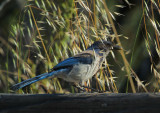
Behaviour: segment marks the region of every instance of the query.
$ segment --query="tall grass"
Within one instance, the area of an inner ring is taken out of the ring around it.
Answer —
[[[121,38],[125,38],[125,36],[118,34],[117,29],[115,25],[117,15],[124,15],[116,12],[110,11],[105,0],[101,1],[97,0],[76,0],[78,1],[72,0],[65,1],[61,0],[57,1],[43,0],[28,0],[24,8],[18,16],[17,14],[17,23],[12,24],[11,27],[10,34],[7,41],[1,38],[0,40],[6,47],[7,52],[5,62],[5,67],[0,69],[1,79],[1,83],[3,86],[0,91],[3,92],[11,92],[10,87],[12,85],[35,76],[42,73],[46,72],[53,67],[59,62],[80,52],[84,50],[96,40],[105,39],[111,41],[113,41],[123,47],[121,43]],[[115,56],[113,51],[109,59],[107,59],[102,67],[95,77],[97,79],[90,80],[85,83],[86,87],[91,87],[98,90],[103,92],[108,91],[118,93],[120,87],[119,85],[118,76],[125,76],[119,74],[116,70],[112,70],[112,67],[109,60],[110,58],[118,65],[122,65],[118,68],[124,67],[125,75],[127,75],[128,79],[127,83],[131,85],[131,92],[135,93],[142,91],[148,92],[147,86],[148,82],[144,84],[144,82],[140,80],[138,76],[132,67],[132,59],[136,53],[132,52],[131,62],[129,63],[124,50],[122,50]],[[145,30],[145,35],[144,37],[146,48],[150,56],[152,63],[151,67],[154,74],[155,75],[150,82],[151,87],[157,88],[157,92],[159,89],[159,72],[156,67],[159,66],[152,61],[151,47],[150,40],[154,46],[153,46],[159,54],[159,22],[154,16],[155,10],[159,10],[158,2],[149,1],[150,9],[147,2],[142,0],[142,6],[143,12],[139,26],[144,26]],[[60,79],[54,78],[52,79],[47,79],[43,80],[24,88],[15,93],[71,93],[69,92],[75,93],[80,91],[68,83]],[[151,29],[154,30],[155,38],[152,37],[148,31],[149,27],[148,29],[146,22],[154,27]],[[117,4],[112,7],[123,8],[123,6]],[[116,59],[120,59],[119,63],[116,62]],[[89,89],[86,91],[91,92],[91,90]],[[125,1],[130,5],[128,1]],[[154,10],[153,5],[156,8]],[[122,59],[119,58],[121,55]]]

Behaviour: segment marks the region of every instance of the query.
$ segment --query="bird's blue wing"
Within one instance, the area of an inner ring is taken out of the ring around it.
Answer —
[[[54,67],[53,70],[56,70],[62,68],[72,67],[73,65],[78,64],[78,59],[76,59],[72,57],[69,58],[61,62]]]
[[[66,59],[55,66],[51,71],[65,68],[68,68],[80,63],[85,64],[91,64],[93,60],[93,58],[94,58],[92,54],[86,53],[83,53],[79,54],[73,57],[71,57],[67,59]]]

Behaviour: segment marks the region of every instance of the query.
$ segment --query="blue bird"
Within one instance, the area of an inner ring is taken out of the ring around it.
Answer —
[[[12,86],[12,90],[17,90],[31,84],[46,78],[51,77],[56,77],[64,79],[66,81],[78,84],[82,82],[86,81],[91,78],[92,78],[93,74],[94,76],[100,68],[103,62],[106,58],[110,51],[111,50],[119,50],[121,49],[120,46],[114,44],[108,41],[102,40],[94,42],[89,48],[76,55],[67,59],[66,59],[58,64],[54,67],[52,68],[50,72],[39,75],[35,77],[21,82]]]

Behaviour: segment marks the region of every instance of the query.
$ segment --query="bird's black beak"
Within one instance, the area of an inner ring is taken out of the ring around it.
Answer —
[[[122,48],[121,47],[117,45],[113,45],[113,50],[121,50]]]

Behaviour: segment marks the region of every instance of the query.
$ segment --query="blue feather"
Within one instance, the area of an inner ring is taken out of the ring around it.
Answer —
[[[52,68],[50,72],[56,70],[64,68],[69,68],[74,66],[75,65],[80,64],[78,63],[87,64],[91,64],[93,61],[94,57],[95,56],[89,53],[81,53],[83,54],[78,54],[74,57],[69,57],[71,58],[66,59],[58,64],[54,67],[53,66],[53,70]]]
[[[46,78],[51,76],[55,73],[53,72],[49,73],[44,73],[33,78],[26,80],[14,85],[14,86],[11,87],[12,90],[17,90],[31,84]]]

